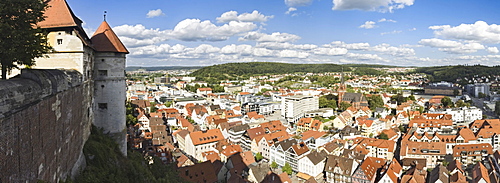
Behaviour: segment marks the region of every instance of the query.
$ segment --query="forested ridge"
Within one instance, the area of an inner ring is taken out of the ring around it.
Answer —
[[[381,74],[383,73],[372,68],[391,67],[395,66],[372,65],[352,64],[347,65],[327,64],[292,64],[286,63],[264,62],[249,62],[247,63],[230,63],[205,67],[197,70],[190,75],[199,78],[206,78],[208,77],[218,79],[230,79],[242,76],[259,75],[284,74],[293,73],[314,73],[337,72],[352,72],[363,75],[372,75]]]
[[[431,81],[443,81],[456,82],[460,78],[469,78],[487,76],[496,75],[500,75],[500,66],[495,66],[489,67],[491,66],[475,65],[471,66],[459,65],[454,66],[447,66],[425,67],[420,67],[415,70],[416,73],[424,73],[430,76]]]

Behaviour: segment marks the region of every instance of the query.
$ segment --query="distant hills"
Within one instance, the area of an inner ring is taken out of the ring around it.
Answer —
[[[128,66],[130,67],[126,67],[126,71],[139,71],[137,70],[152,71],[169,70],[180,70],[195,69],[199,69],[205,67],[203,66],[160,66],[150,67],[132,66]]]
[[[372,68],[392,67],[396,66],[373,65],[357,64],[347,64],[343,65],[331,64],[294,64],[286,63],[264,62],[248,62],[246,63],[230,63],[210,66],[204,67],[192,73],[191,76],[202,78],[228,79],[235,78],[240,76],[263,75],[294,73],[315,73],[336,72],[340,72],[343,70],[346,72],[352,72],[363,75],[370,75],[383,74],[383,72],[374,69]]]
[[[425,67],[419,67],[414,71],[420,73],[424,73],[430,76],[431,81],[442,81],[457,82],[457,79],[462,78],[466,78],[470,79],[476,77],[489,76],[496,75],[500,75],[500,66],[491,66],[493,67],[488,66],[478,65],[469,66],[459,65],[454,66],[447,66]]]

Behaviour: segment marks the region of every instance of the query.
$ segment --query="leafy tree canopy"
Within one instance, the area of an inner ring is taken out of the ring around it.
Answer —
[[[6,79],[7,73],[13,69],[23,65],[31,66],[35,65],[34,58],[41,57],[52,49],[51,48],[47,41],[46,33],[40,28],[36,27],[36,24],[44,20],[43,14],[47,7],[47,4],[42,0],[2,0],[0,3],[0,31],[2,34],[2,39],[0,42],[0,63],[2,70],[2,79]]]

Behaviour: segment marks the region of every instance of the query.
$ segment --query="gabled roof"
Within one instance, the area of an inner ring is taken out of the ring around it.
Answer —
[[[193,145],[197,145],[214,142],[225,139],[224,138],[224,137],[219,129],[210,129],[212,130],[202,131],[192,132],[189,134],[193,143]]]
[[[82,22],[79,18],[75,16],[71,9],[65,0],[50,0],[46,2],[48,4],[49,8],[44,12],[45,20],[36,24],[41,28],[49,28],[70,27],[80,27],[80,26]]]
[[[321,162],[325,160],[326,157],[324,153],[321,153],[317,151],[311,151],[311,153],[310,153],[305,157],[307,158],[315,165],[316,165]]]
[[[109,52],[124,53],[128,54],[129,52],[114,32],[106,21],[103,21],[94,34],[91,39],[91,40],[96,51],[101,52]]]
[[[363,171],[368,180],[374,180],[374,179],[377,175],[377,170],[385,165],[386,161],[385,159],[373,157],[367,157],[359,167],[361,171]]]

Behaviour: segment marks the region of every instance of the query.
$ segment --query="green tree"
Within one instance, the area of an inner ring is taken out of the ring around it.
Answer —
[[[495,106],[495,107],[494,111],[496,115],[500,115],[500,101],[496,101]]]
[[[287,162],[288,163],[284,163],[286,164],[282,167],[282,171],[288,173],[286,174],[291,175],[293,172],[291,165]]]
[[[455,104],[456,107],[470,107],[470,103],[465,102],[462,100],[458,100]]]
[[[331,98],[327,95],[325,96],[320,96],[319,99],[319,107],[322,108],[330,108],[334,109],[337,108],[337,101],[336,101],[333,99],[328,99]]]
[[[454,89],[453,92],[454,97],[455,96],[459,95],[459,90],[458,89]]]
[[[369,97],[367,97],[368,102],[370,109],[374,110],[378,107],[384,107],[384,103],[382,97],[379,95],[372,95]]]
[[[448,108],[449,107],[453,107],[453,103],[450,97],[443,97],[445,98],[441,99],[441,102],[443,106]]]
[[[388,140],[389,139],[387,134],[386,134],[382,132],[379,136],[379,140],[380,139]]]
[[[40,28],[35,25],[44,20],[44,12],[47,8],[47,4],[42,0],[2,0],[0,3],[0,31],[2,34],[2,39],[0,42],[0,62],[2,75],[1,79],[6,79],[8,72],[23,65],[27,66],[31,66],[35,65],[34,58],[41,57],[43,56],[51,50],[51,46],[47,42],[47,34]]]
[[[275,169],[279,166],[278,165],[275,161],[273,161],[270,166],[271,166],[271,168]]]
[[[484,93],[480,92],[478,94],[478,98],[485,98],[488,96]]]
[[[339,109],[343,111],[352,106],[351,105],[351,104],[347,102],[342,102],[338,105],[340,105],[339,108]]]
[[[262,160],[263,158],[262,154],[259,152],[258,152],[255,157],[255,160],[258,162]]]

